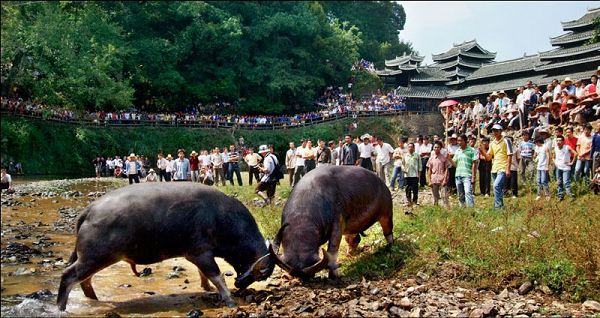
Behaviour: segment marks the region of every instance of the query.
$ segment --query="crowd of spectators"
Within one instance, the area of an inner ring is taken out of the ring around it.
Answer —
[[[136,124],[144,122],[157,123],[169,123],[173,125],[206,124],[264,126],[276,126],[283,127],[301,125],[306,123],[359,112],[375,112],[398,111],[407,109],[404,98],[393,93],[383,94],[379,91],[375,94],[364,96],[357,100],[353,98],[352,92],[344,93],[342,87],[329,86],[317,101],[318,110],[292,115],[251,115],[235,114],[235,106],[229,103],[201,104],[194,106],[189,106],[178,112],[165,112],[155,113],[143,111],[133,108],[127,110],[111,111],[92,111],[86,112],[48,106],[34,100],[15,97],[9,98],[2,96],[1,105],[2,111],[21,116],[27,116],[60,121],[81,121],[100,124]]]
[[[596,85],[598,77],[595,73],[587,80],[573,80],[567,77],[562,82],[556,79],[543,88],[529,81],[514,91],[513,98],[509,98],[507,93],[502,90],[492,92],[484,102],[476,100],[440,109],[446,120],[448,134],[459,133],[478,135],[484,129],[489,132],[494,124],[501,125],[508,133],[515,132],[527,132],[535,139],[541,130],[572,127],[581,131],[585,125],[600,118],[600,99],[596,92]]]

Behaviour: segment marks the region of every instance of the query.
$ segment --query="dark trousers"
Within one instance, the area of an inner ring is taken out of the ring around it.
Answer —
[[[405,188],[407,201],[410,203],[416,203],[418,199],[418,193],[419,189],[418,178],[416,177],[407,177],[405,178],[406,184],[406,190]]]
[[[506,183],[506,190],[512,190],[512,195],[514,196],[518,196],[518,171],[511,170],[511,174],[506,178],[508,179]]]
[[[249,184],[252,185],[253,180],[253,176],[258,182],[260,181],[259,174],[258,166],[254,166],[256,167],[249,167]]]
[[[243,185],[242,180],[240,168],[238,163],[229,162],[229,173],[230,177],[229,182],[230,180],[231,185],[234,185],[233,177],[234,171],[237,178],[238,184],[240,186],[242,186]]]
[[[427,167],[427,163],[429,159],[429,157],[425,158],[421,158],[422,170],[421,168],[420,177],[420,185],[421,187],[425,187],[427,185],[426,174],[428,169]]]
[[[229,164],[230,163],[226,162],[224,164],[223,162],[223,167],[225,178],[226,180],[230,180],[231,178],[231,177],[229,169]]]
[[[456,192],[456,181],[455,179],[456,169],[455,167],[451,167],[447,169],[449,174],[448,187],[449,195],[451,194],[455,194]]]
[[[289,185],[291,186],[293,185],[294,177],[295,168],[288,168],[287,170],[289,177]]]
[[[128,175],[129,183],[129,184],[133,184],[134,182],[136,183],[140,183],[139,177],[138,174],[130,174]]]
[[[478,167],[479,175],[479,179],[480,193],[483,195],[488,194],[486,195],[490,195],[491,191],[491,171],[492,161],[480,160]]]
[[[159,169],[159,178],[160,182],[163,182],[163,177],[165,182],[170,182],[171,178],[170,177],[170,173],[167,173],[166,170]]]
[[[316,168],[316,164],[315,160],[305,160],[305,174]]]
[[[360,158],[360,166],[370,171],[374,171],[371,158]]]
[[[303,166],[296,166],[295,169],[293,184],[295,186],[305,174],[305,167]]]

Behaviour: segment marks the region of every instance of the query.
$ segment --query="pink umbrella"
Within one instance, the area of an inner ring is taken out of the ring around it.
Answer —
[[[441,108],[453,106],[459,104],[459,102],[454,100],[447,100],[440,103],[439,107]]]

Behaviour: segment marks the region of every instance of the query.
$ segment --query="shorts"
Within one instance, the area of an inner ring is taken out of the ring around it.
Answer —
[[[268,198],[273,198],[275,194],[276,186],[276,182],[262,182],[262,181],[257,184],[255,193],[267,191],[266,192]]]

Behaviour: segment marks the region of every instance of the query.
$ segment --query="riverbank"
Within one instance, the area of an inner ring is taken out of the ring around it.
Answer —
[[[597,268],[600,239],[596,230],[600,212],[594,203],[598,198],[577,189],[579,197],[573,202],[533,201],[531,193],[523,189],[524,197],[506,200],[507,208],[501,212],[488,209],[492,199],[476,196],[476,209],[441,209],[430,206],[431,198],[428,191],[420,191],[421,206],[409,211],[403,207],[404,193],[394,193],[394,233],[396,240],[390,252],[383,249],[383,236],[378,224],[369,229],[360,245],[362,252],[353,256],[341,255],[343,279],[329,282],[324,271],[313,281],[303,284],[277,269],[271,278],[236,296],[239,308],[227,309],[221,304],[216,293],[201,291],[197,273],[193,266],[181,258],[148,266],[153,274],[140,278],[133,276],[127,263],[118,263],[100,272],[93,281],[100,301],[86,299],[78,286],[73,289],[67,316],[98,315],[115,312],[121,315],[162,316],[184,315],[198,309],[211,316],[285,315],[356,316],[407,316],[424,317],[509,315],[534,317],[555,315],[578,316],[593,314],[599,291]],[[113,189],[127,185],[127,180],[108,178],[87,178],[35,182],[16,186],[16,194],[2,196],[2,316],[57,316],[55,301],[59,278],[74,244],[73,226],[79,212],[96,198]],[[290,191],[286,183],[278,188],[274,206],[262,207],[251,186],[227,186],[218,188],[243,202],[255,217],[264,235],[271,240],[279,226],[281,211]],[[221,261],[230,288],[234,289],[227,267]]]

